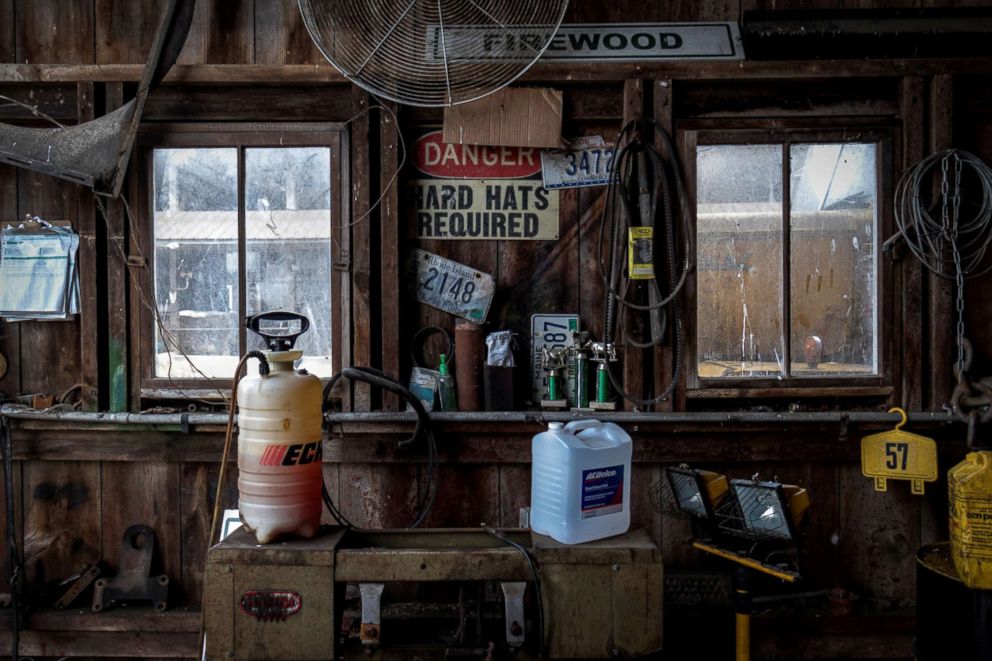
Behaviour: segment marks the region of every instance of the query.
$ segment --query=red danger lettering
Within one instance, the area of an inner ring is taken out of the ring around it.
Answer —
[[[446,144],[442,141],[443,132],[439,130],[427,134],[418,139],[413,148],[413,158],[415,167],[423,173],[440,178],[471,179],[507,179],[528,177],[537,174],[541,168],[540,154],[535,148]]]

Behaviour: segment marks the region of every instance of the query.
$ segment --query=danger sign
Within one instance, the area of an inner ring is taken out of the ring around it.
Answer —
[[[438,130],[424,134],[413,146],[413,166],[426,177],[410,181],[410,205],[416,237],[428,239],[496,240],[552,240],[558,238],[559,192],[545,190],[541,178],[541,159],[539,150],[528,148],[446,144],[442,140],[442,132]]]

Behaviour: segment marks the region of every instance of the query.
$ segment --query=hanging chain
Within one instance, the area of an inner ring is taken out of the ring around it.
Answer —
[[[942,179],[941,186],[943,235],[950,245],[955,271],[956,297],[955,304],[957,316],[956,325],[956,335],[957,357],[955,364],[955,369],[959,381],[964,378],[965,366],[965,321],[964,272],[958,243],[959,221],[961,197],[961,161],[954,153],[942,159]],[[949,184],[948,161],[954,159],[954,186],[952,191]]]

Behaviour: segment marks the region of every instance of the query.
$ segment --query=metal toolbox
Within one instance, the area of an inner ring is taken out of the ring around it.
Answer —
[[[379,658],[402,658],[415,652],[420,659],[445,658],[494,650],[512,650],[518,659],[536,658],[540,647],[533,572],[522,552],[481,529],[354,531],[336,529],[309,540],[293,540],[263,546],[239,529],[209,551],[204,584],[208,659],[304,659],[355,658],[374,650]],[[500,533],[524,547],[535,563],[542,592],[544,649],[549,658],[567,659],[641,655],[661,649],[663,576],[660,552],[643,530],[586,544],[565,545],[526,530],[505,530]],[[408,631],[430,632],[434,630],[477,631],[470,640],[416,641],[403,638]],[[436,595],[456,585],[457,604],[410,603],[412,599]],[[462,598],[464,594],[481,595],[477,601]]]

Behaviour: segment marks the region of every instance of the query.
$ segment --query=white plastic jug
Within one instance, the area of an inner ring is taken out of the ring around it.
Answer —
[[[630,525],[630,491],[632,442],[630,436],[616,424],[594,420],[583,420],[567,423],[551,422],[547,431],[538,434],[532,439],[531,530],[566,544],[581,543],[625,533]]]
[[[322,384],[316,376],[294,369],[292,364],[304,354],[297,350],[264,351],[270,369],[269,373],[247,376],[241,380],[238,389],[238,425],[239,509],[242,522],[262,545],[284,534],[312,537],[318,530],[321,515],[322,457]],[[283,321],[303,316],[277,310],[249,318],[249,328],[257,333],[259,323],[269,320]],[[259,332],[274,347],[291,347],[293,343]]]

